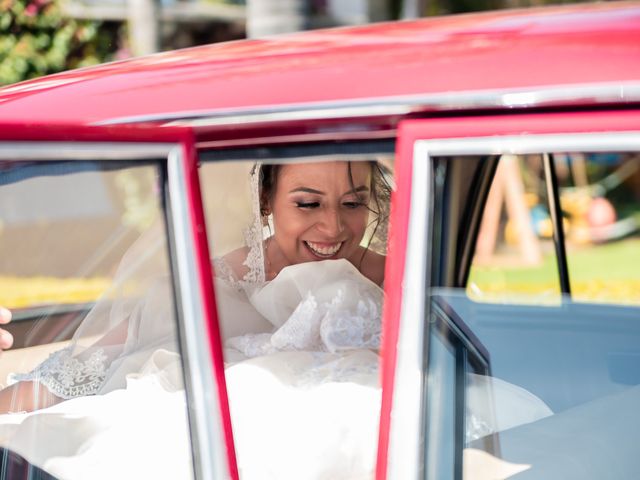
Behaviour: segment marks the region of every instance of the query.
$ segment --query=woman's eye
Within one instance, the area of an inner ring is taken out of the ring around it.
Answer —
[[[317,208],[321,205],[320,204],[319,202],[296,202],[296,206],[299,208],[306,209],[312,209]]]
[[[355,209],[365,205],[361,202],[351,201],[353,202],[343,202],[343,206],[350,209]]]

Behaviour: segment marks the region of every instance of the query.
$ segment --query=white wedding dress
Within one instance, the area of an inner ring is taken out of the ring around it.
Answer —
[[[305,263],[284,268],[273,281],[251,287],[217,279],[216,291],[221,310],[222,330],[228,339],[225,346],[226,376],[238,465],[241,479],[372,479],[375,462],[380,396],[378,371],[382,290],[363,276],[346,260]],[[61,479],[164,478],[189,478],[192,466],[186,402],[179,355],[169,331],[155,339],[135,340],[138,349],[117,364],[110,388],[99,388],[94,395],[72,398],[52,407],[30,413],[13,413],[0,416],[0,444]],[[147,312],[136,316],[137,324],[128,326],[129,332],[157,331],[144,322],[157,322],[160,309],[148,298],[133,311]],[[59,360],[55,369],[45,362],[32,378],[45,378],[48,370],[55,371],[55,384],[63,384]],[[84,355],[85,364],[97,352]]]
[[[227,386],[240,472],[242,479],[372,479],[375,465],[380,399],[377,350],[379,346],[382,290],[363,276],[346,259],[302,264],[287,267],[271,282],[249,294],[251,305],[275,327],[273,333],[249,334],[230,338],[226,343],[226,359],[235,359],[226,370]]]
[[[383,297],[382,289],[361,275],[346,259],[301,264],[287,267],[272,281],[257,286],[219,279],[215,282],[223,329],[227,339],[225,347],[226,378],[239,473],[242,480],[333,479],[372,479],[374,474],[381,395],[379,376],[380,317]],[[181,359],[169,330],[144,324],[162,320],[160,304],[150,294],[132,311],[140,313],[128,332],[146,333],[147,338],[126,339],[133,350],[112,362],[97,394],[73,398],[37,412],[0,415],[0,444],[60,479],[167,478],[189,478],[193,467]],[[469,376],[466,441],[552,415],[547,406],[526,391],[495,378],[473,375]],[[504,463],[473,449],[465,449],[465,478],[486,478],[478,472],[491,472],[487,478],[507,478],[526,467]],[[94,363],[96,351],[86,350],[85,362],[44,362],[30,378],[53,376],[58,389],[75,375],[60,375],[64,365],[72,365],[80,386],[99,370]],[[153,291],[155,296],[167,296],[159,287]],[[498,467],[508,473],[492,477]]]

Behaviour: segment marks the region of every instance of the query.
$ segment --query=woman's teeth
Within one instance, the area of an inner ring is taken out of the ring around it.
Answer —
[[[314,254],[323,257],[330,257],[336,254],[339,250],[343,242],[335,243],[337,244],[328,245],[324,244],[324,245],[306,241],[306,244]]]

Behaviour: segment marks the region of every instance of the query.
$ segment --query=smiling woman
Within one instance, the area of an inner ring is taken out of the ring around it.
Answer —
[[[369,155],[364,162],[357,157],[342,154],[325,157],[298,157],[296,163],[253,162],[218,163],[206,164],[202,167],[203,185],[209,220],[209,229],[219,290],[224,289],[223,283],[237,287],[241,285],[242,294],[239,299],[250,297],[257,286],[275,279],[288,267],[307,264],[317,272],[325,271],[324,261],[343,260],[366,280],[378,286],[383,284],[386,240],[386,228],[391,189],[389,171]],[[234,229],[246,231],[242,236],[234,236],[235,247],[225,249],[220,240],[221,233]],[[237,328],[238,318],[226,323],[224,313],[221,319],[233,333],[227,337],[242,333],[255,333],[254,329]],[[231,178],[242,182],[250,188],[245,194],[250,200],[242,199],[242,191],[234,180],[232,192],[221,181]],[[218,208],[224,202],[231,211]],[[223,310],[225,302],[220,302]]]
[[[332,161],[334,162],[289,164],[284,165],[270,164],[261,165],[258,170],[260,213],[264,223],[273,227],[271,234],[265,241],[264,247],[266,279],[271,280],[286,266],[313,261],[332,259],[346,259],[360,270],[367,278],[380,285],[384,274],[384,257],[362,245],[372,213],[374,229],[387,218],[381,219],[385,209],[381,203],[389,201],[390,188],[376,162],[362,162]]]

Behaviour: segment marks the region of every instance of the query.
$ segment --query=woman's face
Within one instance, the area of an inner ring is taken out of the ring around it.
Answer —
[[[271,197],[269,206],[273,215],[275,234],[271,245],[267,245],[267,259],[272,262],[272,267],[277,271],[287,265],[319,260],[344,258],[351,259],[355,256],[366,229],[369,212],[368,208],[371,191],[371,166],[364,162],[351,162],[351,176],[349,176],[349,162],[332,162],[328,163],[310,163],[281,166],[278,172],[275,190]]]

